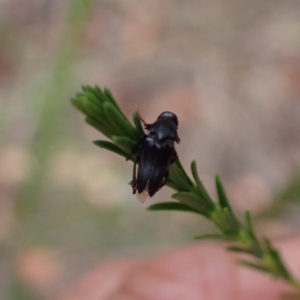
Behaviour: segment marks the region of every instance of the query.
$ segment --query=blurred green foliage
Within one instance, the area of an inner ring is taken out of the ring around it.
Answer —
[[[85,22],[92,8],[93,0],[72,0],[70,3],[69,15],[66,19],[66,29],[62,39],[63,43],[60,48],[52,68],[52,73],[45,89],[42,95],[38,95],[39,99],[38,101],[42,103],[42,107],[35,133],[31,143],[31,152],[37,162],[32,168],[30,177],[26,181],[19,191],[19,196],[16,200],[16,209],[18,216],[21,220],[30,218],[35,214],[42,199],[40,192],[45,183],[45,179],[52,163],[54,155],[59,149],[59,143],[61,140],[61,133],[64,126],[64,119],[69,104],[67,100],[74,72],[73,67],[79,53],[81,42],[85,28]]]
[[[74,77],[74,66],[79,54],[85,30],[86,21],[93,7],[94,0],[69,0],[68,15],[65,22],[65,31],[61,38],[62,42],[54,57],[46,61],[45,66],[49,75],[44,82],[39,82],[40,86],[35,86],[32,92],[32,98],[29,104],[32,108],[32,115],[37,121],[33,137],[28,145],[35,162],[31,165],[30,174],[19,189],[15,202],[16,224],[11,243],[1,245],[2,256],[9,264],[6,276],[9,284],[2,293],[1,299],[20,300],[29,300],[40,299],[40,295],[30,289],[14,272],[14,263],[15,255],[23,248],[33,245],[41,245],[53,242],[58,238],[52,238],[48,228],[53,226],[58,216],[46,217],[40,215],[44,209],[42,204],[47,198],[42,195],[42,191],[45,189],[55,154],[61,150],[60,146],[63,136],[63,129],[66,125],[65,116],[68,110],[70,86]],[[7,101],[1,112],[1,127],[0,132],[2,137],[6,134],[5,130],[9,129],[7,117],[14,108],[15,103]],[[1,27],[0,31],[3,36],[5,32]],[[62,229],[62,233],[67,234],[66,230]],[[65,237],[59,237],[61,242]],[[9,30],[9,24],[5,27]]]
[[[275,193],[269,206],[268,206],[259,214],[258,218],[279,218],[284,216],[287,212],[290,209],[294,206],[300,206],[300,169],[297,169],[286,181],[279,190]]]

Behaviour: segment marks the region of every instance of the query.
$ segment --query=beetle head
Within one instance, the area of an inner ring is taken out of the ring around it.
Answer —
[[[164,119],[171,120],[176,126],[177,128],[178,126],[178,120],[177,116],[174,113],[166,111],[162,113],[158,116],[157,120]]]

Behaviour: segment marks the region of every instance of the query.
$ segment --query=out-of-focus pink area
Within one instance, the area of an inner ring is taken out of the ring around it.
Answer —
[[[38,299],[50,299],[56,292],[93,265],[109,258],[149,253],[187,243],[194,236],[212,229],[207,223],[190,214],[148,212],[136,200],[128,183],[131,179],[132,164],[93,145],[91,141],[104,137],[84,123],[83,116],[71,106],[70,99],[85,84],[108,87],[128,116],[137,109],[147,122],[153,122],[163,110],[170,110],[178,115],[181,144],[176,147],[186,170],[192,159],[196,159],[202,180],[209,190],[214,194],[213,179],[215,173],[221,174],[233,204],[239,212],[247,209],[258,212],[272,201],[272,197],[300,162],[300,1],[253,1],[190,0],[184,1],[95,1],[86,17],[81,20],[81,34],[78,40],[69,34],[70,7],[85,1],[31,0],[0,0],[0,240],[1,244],[0,265],[0,298],[21,299],[26,294],[37,295]],[[170,199],[170,190],[165,188],[146,204]],[[29,218],[24,217],[29,201],[34,208]]]

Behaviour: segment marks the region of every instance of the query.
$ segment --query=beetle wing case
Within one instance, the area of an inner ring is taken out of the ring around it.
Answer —
[[[169,165],[175,151],[172,140],[166,143],[158,146],[155,140],[147,137],[142,145],[142,150],[139,161],[137,185],[137,190],[140,195],[146,192],[151,197],[160,189],[163,183],[165,175],[168,171]],[[141,201],[142,199],[145,197],[141,197]]]

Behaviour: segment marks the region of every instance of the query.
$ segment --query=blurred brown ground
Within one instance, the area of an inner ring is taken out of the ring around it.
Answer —
[[[103,137],[84,123],[83,116],[70,105],[70,98],[85,84],[109,87],[128,116],[137,109],[146,121],[152,122],[163,110],[170,110],[178,115],[181,143],[177,148],[186,169],[191,160],[197,159],[201,178],[213,194],[213,174],[220,173],[237,210],[250,209],[257,213],[271,201],[273,196],[300,163],[300,0],[235,1],[207,0],[168,1],[95,1],[88,17],[84,20],[82,37],[76,47],[77,55],[70,63],[71,75],[63,75],[56,97],[47,91],[53,68],[62,49],[68,46],[66,26],[70,6],[81,1],[35,0],[0,0],[0,275],[0,299],[50,299],[58,291],[96,263],[122,256],[148,254],[190,242],[193,236],[211,229],[206,222],[188,214],[174,213],[149,213],[135,200],[128,185],[131,175],[131,164],[92,145],[91,141]],[[25,212],[27,200],[34,201],[35,209],[28,219],[18,212],[18,203],[25,203]],[[279,223],[279,231],[296,231],[300,226],[294,214],[292,223]],[[150,202],[168,199],[170,191],[165,188]],[[36,186],[31,170],[45,162],[40,170]],[[48,114],[42,113],[45,103],[54,104]],[[28,185],[29,192],[22,194]],[[48,137],[52,148],[49,152]]]

